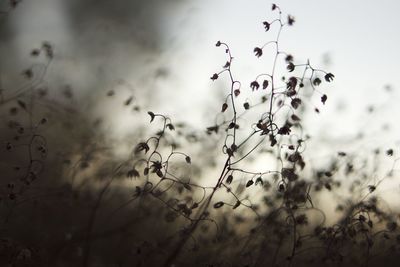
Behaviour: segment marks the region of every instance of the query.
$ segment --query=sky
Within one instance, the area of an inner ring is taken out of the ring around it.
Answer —
[[[361,155],[369,149],[376,147],[395,148],[400,146],[398,116],[400,112],[400,82],[399,78],[400,46],[400,2],[395,0],[340,0],[332,1],[310,0],[283,0],[274,2],[261,0],[100,0],[24,0],[7,18],[0,21],[0,72],[3,82],[13,89],[14,75],[8,75],[10,70],[17,73],[27,65],[30,50],[39,46],[43,40],[51,42],[55,49],[55,57],[46,77],[56,92],[62,84],[71,85],[81,104],[99,102],[95,112],[108,119],[108,134],[115,138],[123,136],[135,127],[137,122],[132,113],[117,102],[104,102],[101,96],[108,90],[122,87],[121,102],[133,92],[136,96],[135,101],[143,102],[148,110],[169,115],[175,121],[184,121],[199,129],[212,125],[229,87],[224,81],[211,82],[210,76],[221,69],[226,60],[225,53],[214,46],[218,39],[229,44],[234,56],[233,74],[242,82],[242,99],[263,94],[262,89],[254,93],[248,86],[256,75],[268,68],[269,53],[260,59],[254,57],[253,49],[274,38],[274,31],[265,32],[262,22],[274,20],[275,16],[271,9],[272,2],[280,6],[284,14],[294,15],[296,21],[293,27],[285,29],[281,37],[281,47],[302,63],[308,59],[312,64],[333,73],[335,77],[333,84],[325,85],[321,90],[328,95],[328,102],[323,107],[318,97],[313,101],[322,112],[309,117],[306,123],[310,134],[319,140],[311,146],[310,152],[321,153],[352,149]],[[398,195],[400,188],[388,185],[383,191],[389,199],[391,195]],[[374,106],[374,113],[368,113],[369,106]],[[381,132],[387,124],[391,131]],[[367,138],[358,138],[360,130]]]
[[[295,26],[283,34],[282,41],[284,48],[300,59],[310,59],[313,64],[322,65],[324,58],[328,57],[332,63],[327,67],[336,77],[333,87],[327,91],[330,103],[325,112],[335,117],[336,107],[345,105],[347,109],[342,116],[357,120],[361,110],[365,111],[365,106],[374,103],[381,104],[387,102],[388,98],[383,89],[387,85],[391,85],[394,89],[399,87],[398,68],[397,63],[400,59],[400,52],[398,48],[400,43],[400,18],[396,15],[399,5],[398,1],[332,1],[328,2],[324,1],[278,1],[283,11],[295,16],[296,20]],[[271,37],[262,33],[261,21],[271,18],[270,1],[210,1],[205,4],[203,0],[198,6],[198,22],[193,23],[200,29],[195,33],[198,39],[196,49],[200,46],[205,47],[214,40],[222,39],[230,44],[237,55],[241,65],[240,74],[251,69],[251,65],[257,64],[251,49]],[[202,61],[203,56],[199,55],[198,61]]]
[[[165,113],[180,120],[185,120],[189,111],[193,124],[208,125],[212,115],[220,109],[220,101],[224,94],[224,84],[211,82],[210,75],[220,69],[226,58],[214,45],[217,40],[225,41],[230,45],[235,57],[235,75],[242,81],[245,93],[252,94],[247,85],[263,67],[263,62],[256,58],[252,51],[254,47],[272,39],[273,32],[265,33],[261,21],[274,19],[270,1],[260,0],[190,0],[112,1],[94,1],[32,0],[22,2],[6,21],[5,38],[0,41],[0,52],[6,60],[2,60],[3,69],[11,65],[22,66],[30,49],[47,40],[55,45],[56,55],[49,77],[77,88],[78,94],[87,95],[102,89],[112,87],[116,80],[123,79],[144,96],[155,111]],[[296,19],[295,25],[284,32],[281,39],[283,48],[301,61],[310,59],[313,64],[324,68],[335,74],[335,82],[325,90],[329,100],[320,115],[314,118],[311,124],[316,134],[341,138],[354,134],[354,129],[369,123],[370,116],[366,114],[366,106],[377,105],[379,113],[372,122],[374,130],[384,124],[395,124],[395,115],[400,111],[397,105],[399,82],[397,64],[400,60],[400,19],[397,13],[400,3],[394,0],[376,1],[369,0],[333,1],[301,0],[297,1],[274,1],[285,13],[293,15]],[[123,123],[130,114],[110,107],[117,132],[123,132],[131,126]],[[383,89],[389,85],[394,89],[390,94]]]

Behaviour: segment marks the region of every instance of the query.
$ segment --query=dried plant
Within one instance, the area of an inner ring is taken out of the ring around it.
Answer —
[[[6,90],[0,82],[0,107],[6,119],[7,132],[1,134],[3,144],[1,172],[3,173],[0,194],[1,233],[0,248],[0,263],[7,266],[311,266],[377,265],[395,266],[400,244],[397,212],[389,208],[381,198],[379,189],[384,182],[395,177],[397,158],[395,149],[377,149],[361,155],[346,151],[330,151],[329,164],[322,167],[309,159],[312,153],[306,145],[312,141],[303,122],[306,116],[317,116],[321,107],[330,102],[323,86],[333,81],[334,75],[311,64],[309,60],[299,63],[293,55],[283,50],[280,37],[286,28],[294,26],[296,19],[291,15],[284,15],[279,6],[272,4],[272,12],[277,18],[259,24],[270,40],[251,51],[265,70],[248,83],[240,82],[235,71],[236,58],[228,44],[220,40],[215,44],[227,57],[221,69],[210,76],[211,87],[215,81],[227,85],[225,95],[214,123],[201,132],[184,122],[174,122],[169,116],[150,111],[145,114],[151,121],[137,126],[130,155],[123,159],[116,157],[111,142],[100,133],[99,121],[91,122],[85,115],[86,110],[71,109],[74,103],[58,102],[48,97],[44,76],[55,54],[53,46],[47,41],[30,53],[39,63],[21,72],[26,82],[16,90]],[[138,121],[142,110],[133,89],[124,82],[129,94],[120,105],[133,110]],[[324,206],[324,199],[335,200],[336,212],[333,221]],[[73,89],[67,85],[61,93],[66,100],[74,99]],[[113,88],[102,95],[110,100],[119,93]],[[392,163],[388,172],[381,163],[389,159]],[[10,1],[12,9],[19,2]]]

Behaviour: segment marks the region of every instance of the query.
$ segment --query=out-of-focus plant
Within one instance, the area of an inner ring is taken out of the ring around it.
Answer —
[[[398,214],[386,206],[379,194],[379,186],[395,175],[397,159],[395,149],[380,149],[361,155],[346,151],[331,151],[329,163],[322,167],[309,160],[312,153],[306,145],[311,141],[302,122],[311,110],[313,117],[328,101],[323,85],[333,81],[334,75],[311,64],[309,60],[299,63],[294,56],[283,50],[280,38],[285,29],[296,24],[293,16],[283,14],[279,6],[272,4],[275,19],[262,22],[262,28],[273,36],[271,40],[254,48],[254,55],[266,69],[247,84],[236,78],[234,54],[228,44],[219,41],[215,44],[227,57],[221,69],[210,76],[211,80],[227,84],[226,93],[214,123],[202,131],[191,128],[187,122],[175,122],[168,116],[150,111],[143,115],[132,88],[128,87],[129,94],[120,105],[133,110],[137,121],[144,115],[151,123],[138,123],[134,140],[127,140],[132,146],[130,155],[123,160],[112,152],[113,143],[98,134],[100,119],[90,124],[85,110],[73,110],[47,97],[44,77],[55,52],[49,41],[31,52],[31,56],[41,61],[21,73],[27,83],[16,90],[6,90],[1,83],[0,106],[8,131],[0,136],[4,145],[1,168],[3,174],[0,191],[0,263],[15,266],[270,266],[373,265],[394,265],[400,246]],[[324,199],[335,201],[336,212],[332,223],[330,212],[324,208]],[[380,175],[382,158],[393,160],[390,170]],[[71,100],[74,96],[72,88],[66,85],[62,91],[64,98]],[[111,101],[117,93],[114,87],[102,96]],[[61,140],[68,132],[68,138]]]

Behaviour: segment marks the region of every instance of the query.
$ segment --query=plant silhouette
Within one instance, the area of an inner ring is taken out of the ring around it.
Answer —
[[[281,35],[287,27],[296,27],[295,16],[284,14],[278,5],[272,4],[271,11],[276,19],[261,22],[259,26],[270,39],[248,51],[266,71],[258,74],[248,84],[238,80],[235,68],[236,58],[229,45],[221,40],[214,44],[226,57],[220,68],[209,76],[210,87],[220,82],[225,85],[224,97],[217,108],[219,112],[206,129],[198,130],[187,122],[176,122],[168,116],[141,105],[140,99],[129,83],[119,80],[116,86],[101,93],[101,99],[133,111],[136,120],[146,117],[146,122],[137,124],[131,137],[129,157],[116,156],[113,142],[103,132],[100,119],[93,119],[89,114],[87,106],[79,107],[73,86],[64,85],[57,98],[51,98],[52,90],[46,82],[46,76],[57,51],[51,42],[46,41],[29,52],[34,64],[20,73],[20,85],[11,90],[0,80],[0,107],[2,118],[1,188],[0,193],[0,264],[6,266],[291,266],[382,266],[395,266],[400,247],[400,234],[397,226],[399,215],[380,198],[382,184],[396,175],[397,154],[394,148],[380,148],[358,154],[346,151],[330,151],[329,162],[322,167],[310,159],[314,152],[307,145],[312,141],[303,122],[308,116],[316,116],[329,101],[324,85],[335,81],[334,74],[314,66],[310,60],[298,62],[296,57],[282,49]],[[2,1],[0,19],[7,19],[20,1]],[[334,216],[324,208],[324,202],[333,200],[336,208]],[[392,165],[387,171],[381,161],[390,161]]]

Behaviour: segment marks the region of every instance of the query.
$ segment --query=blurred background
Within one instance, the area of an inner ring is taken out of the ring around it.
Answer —
[[[273,37],[274,33],[264,33],[261,22],[273,18],[269,2],[260,0],[249,1],[188,1],[182,0],[160,1],[87,1],[35,0],[21,2],[11,15],[2,19],[0,47],[2,55],[1,65],[3,83],[10,79],[4,72],[12,69],[20,69],[26,64],[27,54],[45,40],[53,44],[56,51],[48,77],[49,81],[71,85],[79,96],[83,97],[104,88],[111,88],[117,80],[122,79],[130,84],[135,91],[142,94],[160,110],[182,120],[182,110],[190,111],[196,124],[204,122],[204,118],[218,111],[214,104],[216,91],[224,89],[213,87],[209,77],[219,66],[224,57],[214,46],[216,40],[223,40],[231,46],[235,59],[237,77],[246,87],[258,71],[256,62],[260,62],[252,53],[254,46],[264,43]],[[282,35],[282,47],[300,61],[310,59],[315,65],[326,66],[336,75],[335,84],[329,90],[329,104],[317,119],[321,129],[327,129],[327,124],[336,125],[322,134],[336,136],[352,134],[350,125],[359,126],[365,119],[365,106],[388,106],[389,113],[380,115],[383,124],[392,117],[387,115],[397,110],[392,95],[388,95],[384,88],[395,90],[399,85],[396,65],[400,58],[398,29],[400,24],[396,11],[399,5],[397,1],[337,1],[328,4],[317,1],[278,1],[284,12],[295,15],[296,25]],[[118,119],[125,120],[124,115],[110,112],[119,126]],[[176,100],[173,104],[165,102],[166,98]],[[335,127],[346,122],[350,127]]]
[[[179,167],[183,176],[203,177],[206,183],[212,183],[220,170],[220,151],[214,147],[222,140],[205,135],[205,129],[225,119],[218,114],[229,90],[228,78],[211,81],[212,74],[221,70],[227,59],[223,50],[214,46],[219,40],[228,44],[234,56],[232,71],[236,79],[241,81],[240,101],[248,101],[252,104],[267,91],[261,90],[253,91],[249,85],[259,73],[269,72],[275,51],[266,49],[262,58],[255,57],[252,49],[276,38],[276,30],[265,31],[262,22],[275,20],[276,14],[271,11],[272,2],[261,0],[40,0],[12,1],[0,0],[0,43],[1,142],[5,148],[0,157],[3,173],[1,195],[12,200],[0,210],[6,219],[1,229],[9,230],[7,221],[14,213],[14,174],[26,168],[22,162],[32,161],[35,155],[26,156],[18,142],[24,142],[24,134],[42,124],[42,118],[46,118],[46,125],[38,131],[48,141],[38,140],[41,145],[50,147],[46,153],[46,177],[33,187],[15,206],[51,196],[58,196],[60,211],[43,200],[39,215],[28,208],[38,230],[43,224],[63,228],[55,230],[61,243],[54,259],[70,256],[89,258],[89,237],[85,236],[87,216],[96,204],[104,182],[111,172],[121,176],[115,168],[118,161],[127,157],[138,142],[157,129],[154,125],[148,127],[148,110],[167,115],[175,122],[185,124],[183,148],[188,149],[194,163],[191,170]],[[399,2],[394,0],[376,1],[327,1],[308,0],[298,1],[283,0],[275,2],[284,13],[295,16],[294,26],[285,28],[280,39],[282,50],[293,55],[297,64],[309,62],[315,67],[335,74],[334,82],[321,86],[321,92],[329,96],[325,104],[321,103],[319,93],[307,100],[310,108],[304,115],[303,125],[311,139],[305,153],[313,168],[338,170],[337,165],[349,166],[349,162],[356,167],[360,197],[373,184],[380,184],[381,179],[393,175],[397,170],[400,125],[397,121],[400,110],[398,63],[400,59],[400,31]],[[102,213],[98,216],[102,226],[124,224],[128,211],[112,218],[110,211],[119,210],[131,196],[137,182],[123,180],[110,195]],[[50,233],[40,229],[35,237],[23,232],[25,216],[16,216],[12,237],[19,236],[24,240],[43,238],[49,248],[53,246]],[[399,208],[396,200],[400,191],[398,183],[393,178],[379,188],[380,196],[391,209]],[[155,229],[177,231],[179,224],[161,228],[141,208],[136,224],[146,225],[144,232]],[[333,213],[341,196],[339,191],[333,195],[320,197],[320,205]],[[272,162],[251,158],[252,168],[272,167]],[[352,156],[345,163],[332,159],[340,151]],[[35,55],[35,50],[44,47],[43,42],[48,45],[47,55]],[[44,168],[39,164],[28,167],[28,172],[42,172]],[[59,214],[49,221],[45,221],[47,213]],[[92,238],[101,240],[104,229],[99,227],[99,235]],[[147,238],[139,234],[135,246]],[[24,185],[17,185],[20,194],[26,190]],[[17,152],[11,156],[7,151],[15,148]],[[10,3],[16,3],[16,8],[9,9]],[[112,239],[114,246],[122,241]],[[107,234],[120,228],[105,230]],[[75,249],[68,242],[79,244]],[[99,184],[90,182],[93,176]],[[346,176],[339,173],[339,180]],[[27,72],[32,67],[34,74]]]
[[[252,92],[249,85],[256,75],[271,68],[272,49],[260,60],[253,55],[253,48],[275,38],[276,34],[273,30],[265,33],[261,21],[270,21],[276,17],[271,10],[271,2],[261,0],[211,1],[180,0],[158,1],[90,1],[34,0],[21,2],[12,13],[1,19],[0,61],[0,72],[4,95],[11,95],[22,70],[30,63],[29,52],[44,41],[50,42],[54,47],[54,58],[46,74],[46,83],[55,98],[69,87],[75,96],[74,105],[86,110],[87,116],[94,120],[102,118],[102,129],[109,138],[126,141],[126,137],[136,126],[136,120],[131,118],[135,111],[111,101],[105,101],[103,92],[116,91],[116,98],[123,102],[134,96],[135,105],[171,116],[175,121],[184,121],[196,129],[203,129],[213,123],[228,89],[226,81],[213,82],[208,78],[224,64],[226,56],[214,46],[218,39],[230,45],[234,58],[234,73],[241,82],[243,99],[263,95],[262,91]],[[335,74],[335,82],[327,87],[328,102],[323,108],[317,96],[311,104],[320,109],[322,113],[308,116],[305,123],[309,134],[318,139],[313,150],[321,153],[328,152],[321,148],[321,141],[329,151],[333,146],[339,150],[344,148],[356,151],[378,147],[390,148],[399,145],[397,115],[399,111],[399,84],[397,63],[400,59],[399,36],[400,19],[396,14],[399,5],[398,1],[337,1],[329,4],[314,0],[301,1],[278,1],[285,14],[292,14],[296,20],[295,26],[285,30],[281,37],[281,49],[295,56],[297,62],[305,62],[309,59],[314,66],[328,70]],[[3,1],[3,6],[9,2]]]

